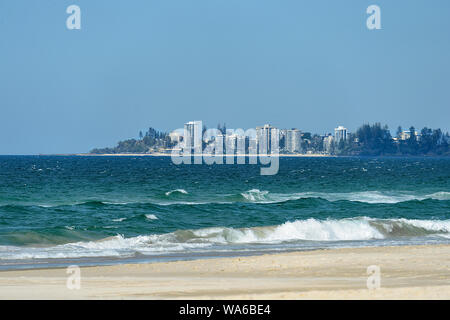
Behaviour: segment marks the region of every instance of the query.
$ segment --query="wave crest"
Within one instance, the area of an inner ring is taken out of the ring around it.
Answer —
[[[173,194],[188,194],[188,192],[186,190],[182,189],[174,189],[176,190],[172,190],[165,193],[166,196],[169,196]]]
[[[422,195],[417,195],[406,192],[373,191],[350,192],[344,193],[311,192],[304,192],[287,194],[275,193],[271,193],[268,191],[261,191],[258,189],[252,189],[240,194],[245,200],[245,201],[257,203],[277,203],[295,200],[313,198],[320,198],[331,202],[340,201],[344,201],[359,202],[373,204],[392,204],[416,200],[421,201],[429,199],[438,200],[450,200],[450,192],[437,192],[432,194]]]
[[[273,193],[266,190],[260,190],[255,188],[241,193],[215,196],[213,199],[202,199],[202,201],[193,199],[189,202],[180,200],[187,198],[181,196],[190,194],[185,189],[177,189],[166,192],[164,199],[149,199],[144,201],[141,199],[135,200],[131,199],[127,202],[120,202],[93,200],[83,201],[68,203],[42,204],[0,204],[0,207],[6,210],[13,210],[18,208],[38,206],[44,208],[54,208],[68,206],[81,206],[100,207],[108,205],[118,206],[135,205],[161,206],[174,205],[194,205],[217,204],[228,204],[236,202],[261,203],[262,204],[279,203],[304,199],[321,199],[332,202],[343,201],[358,202],[372,204],[394,204],[403,202],[431,200],[446,201],[450,200],[450,192],[445,191],[441,191],[429,194],[421,195],[403,191],[371,191],[349,192],[336,193],[324,192]]]
[[[249,190],[240,194],[243,198],[251,202],[261,202],[270,201],[270,199],[268,197],[269,191],[261,191],[258,189],[253,189]]]
[[[98,257],[115,256],[132,256],[136,254],[142,254],[147,255],[176,252],[183,252],[217,246],[233,244],[239,245],[254,244],[301,243],[305,241],[318,241],[322,242],[343,241],[359,241],[391,238],[436,236],[443,239],[450,238],[450,220],[419,220],[397,219],[376,219],[364,217],[335,220],[319,220],[311,218],[306,220],[297,220],[273,226],[242,228],[215,227],[191,230],[181,230],[164,234],[143,235],[127,238],[119,235],[96,241],[80,242],[64,244],[43,248],[0,246],[0,260],[17,259],[59,258]]]

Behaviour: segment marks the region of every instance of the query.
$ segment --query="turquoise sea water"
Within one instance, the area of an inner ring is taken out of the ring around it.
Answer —
[[[267,252],[343,247],[450,243],[450,158],[281,158],[279,174],[272,176],[261,176],[259,165],[174,165],[168,157],[113,157],[1,156],[0,161],[0,268],[19,268],[152,261],[255,254]]]

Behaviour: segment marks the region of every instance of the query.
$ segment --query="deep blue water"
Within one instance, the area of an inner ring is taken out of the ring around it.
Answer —
[[[0,268],[64,265],[69,263],[94,264],[134,261],[148,261],[247,254],[287,250],[301,250],[338,247],[443,243],[450,243],[450,158],[281,158],[279,174],[272,176],[261,176],[259,165],[174,165],[168,157],[116,157],[0,156]]]

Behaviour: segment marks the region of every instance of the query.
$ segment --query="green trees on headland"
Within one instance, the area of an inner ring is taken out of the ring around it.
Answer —
[[[450,155],[450,150],[449,145],[450,141],[450,137],[448,133],[444,134],[440,129],[432,129],[425,127],[419,132],[412,125],[408,131],[403,131],[400,126],[397,130],[396,136],[392,137],[387,125],[383,126],[379,123],[372,124],[374,125],[366,124],[362,125],[354,134],[350,134],[346,142],[342,141],[334,148],[337,155],[370,155],[374,156],[387,155],[426,155],[433,156]]]
[[[169,135],[167,133],[155,130],[155,129],[150,127],[144,135],[140,130],[138,140],[134,139],[130,139],[118,142],[117,146],[112,148],[96,148],[90,151],[90,153],[95,154],[110,154],[133,153],[145,153],[150,152],[155,149],[166,148],[171,146]]]

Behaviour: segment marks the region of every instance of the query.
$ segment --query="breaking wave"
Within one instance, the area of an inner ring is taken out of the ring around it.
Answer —
[[[450,192],[437,192],[432,194],[422,195],[416,195],[405,192],[399,192],[365,191],[359,192],[337,193],[313,192],[292,193],[290,194],[271,193],[268,191],[262,191],[258,189],[252,189],[240,194],[244,201],[259,203],[275,203],[310,198],[320,198],[329,201],[345,201],[360,202],[372,204],[382,203],[391,204],[416,200],[421,201],[428,199],[441,200],[450,200]]]
[[[420,220],[398,219],[375,219],[366,217],[335,220],[321,220],[315,219],[297,220],[273,226],[238,228],[217,227],[189,230],[181,230],[164,234],[143,235],[127,238],[119,235],[96,241],[76,242],[47,247],[30,247],[0,246],[0,260],[19,259],[99,257],[115,256],[124,257],[139,254],[150,255],[203,249],[214,246],[229,245],[295,243],[300,243],[315,241],[327,242],[338,241],[358,241],[382,239],[395,239],[433,236],[444,239],[450,239],[450,220]]]
[[[186,190],[182,189],[174,189],[176,190],[172,190],[165,193],[166,196],[169,196],[173,194],[188,194],[188,192]]]

